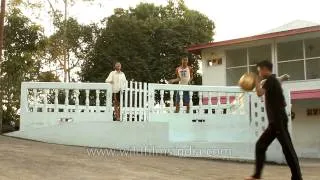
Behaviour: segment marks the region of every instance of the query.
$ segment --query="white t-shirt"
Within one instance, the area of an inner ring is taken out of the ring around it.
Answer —
[[[121,91],[120,90],[124,89],[126,81],[126,78],[124,73],[120,71],[121,72],[116,71],[112,71],[112,73],[111,71],[108,77],[105,81],[107,83],[112,83],[112,89],[113,93],[117,93]]]
[[[191,77],[191,72],[189,67],[184,68],[181,66],[176,69],[176,70],[179,75],[180,79],[179,84],[184,85],[188,85]]]

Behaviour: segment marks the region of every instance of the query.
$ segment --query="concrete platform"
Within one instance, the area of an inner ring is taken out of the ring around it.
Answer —
[[[45,179],[52,180],[68,179],[95,180],[126,180],[131,179],[182,180],[192,180],[196,179],[205,180],[241,180],[245,176],[251,174],[254,165],[250,163],[241,163],[220,161],[194,158],[178,158],[155,154],[140,154],[102,149],[90,149],[83,147],[65,146],[18,139],[4,136],[0,136],[0,180],[41,180]],[[265,166],[264,179],[269,180],[286,180],[290,179],[290,172],[288,166],[272,165]],[[320,160],[308,159],[302,159],[301,164],[305,180],[318,180],[320,176]]]

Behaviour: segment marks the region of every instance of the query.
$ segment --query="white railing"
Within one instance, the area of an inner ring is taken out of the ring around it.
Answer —
[[[109,120],[112,115],[112,90],[111,85],[98,83],[67,83],[23,82],[21,89],[21,129],[28,125],[35,124],[41,126],[71,121],[81,121],[91,116],[89,119],[100,120]]]
[[[148,121],[148,85],[147,83],[137,82],[133,82],[131,81],[126,83],[126,86],[122,93],[120,93],[120,112],[120,117],[122,121]]]
[[[267,119],[263,99],[259,98],[253,93],[244,93],[237,87],[197,86],[158,84],[150,84],[134,82],[129,82],[121,93],[121,105],[120,110],[122,122],[112,122],[113,111],[112,104],[112,88],[110,84],[102,83],[33,83],[22,83],[21,100],[21,114],[20,133],[22,137],[48,142],[83,146],[127,149],[133,147],[144,148],[148,145],[173,149],[177,147],[185,148],[186,146],[193,145],[200,149],[227,147],[238,150],[232,153],[232,159],[254,159],[254,143],[267,126]],[[272,146],[267,156],[279,161],[284,158],[277,156],[279,146]],[[190,96],[189,104],[190,108],[189,114],[183,103],[183,91]],[[175,104],[177,91],[179,94],[179,113],[175,112],[176,108]],[[291,105],[289,93],[285,91],[288,108],[289,113]]]
[[[243,92],[240,88],[236,87],[203,86],[183,85],[154,84],[149,84],[150,112],[155,113],[159,113],[163,112],[170,113],[176,113],[176,103],[178,103],[178,113],[188,113],[185,104],[183,103],[184,95],[187,95],[189,98],[189,104],[188,104],[190,108],[189,113],[192,114],[205,114],[209,115],[228,114],[235,114],[244,113],[245,108],[244,104],[244,100],[245,96]],[[160,106],[156,106],[156,104],[160,104]]]
[[[185,114],[190,116],[229,115],[237,115],[247,113],[246,109],[249,105],[245,100],[247,96],[237,87],[200,86],[188,85],[150,84],[139,82],[127,82],[126,86],[120,95],[120,117],[123,122],[130,121],[144,122],[152,119],[154,114]],[[21,103],[21,118],[29,116],[28,119],[41,115],[55,119],[49,122],[76,120],[76,119],[83,120],[89,116],[89,120],[93,118],[92,113],[98,114],[97,119],[105,121],[112,121],[113,112],[112,101],[112,85],[104,83],[50,83],[28,82],[22,84]],[[184,95],[189,95],[189,112],[183,103]],[[176,103],[180,105],[177,113],[176,111]],[[22,120],[22,124],[28,122],[34,122]],[[176,101],[178,97],[180,100]]]
[[[121,100],[120,104],[121,108],[121,121],[147,121],[152,118],[150,115],[155,113],[159,114],[176,113],[176,103],[177,95],[179,95],[179,113],[187,114],[186,109],[183,105],[183,93],[187,92],[190,98],[189,104],[190,108],[190,114],[235,114],[244,113],[245,107],[244,99],[245,97],[243,92],[237,87],[224,87],[202,86],[194,86],[162,84],[150,84],[139,82],[129,82],[120,95]]]

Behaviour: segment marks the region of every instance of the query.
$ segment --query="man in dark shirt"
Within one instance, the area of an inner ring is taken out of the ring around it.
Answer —
[[[256,144],[256,153],[255,172],[253,176],[246,178],[246,180],[253,180],[260,179],[264,163],[266,156],[266,152],[269,145],[277,138],[280,143],[288,165],[289,165],[292,175],[291,180],[302,180],[301,172],[297,156],[292,143],[288,129],[288,117],[285,109],[286,105],[284,96],[282,88],[280,83],[274,75],[272,75],[272,63],[268,61],[262,61],[257,65],[259,76],[256,80],[256,92],[259,97],[265,95],[265,104],[269,123],[268,127],[258,140]],[[266,80],[262,88],[260,84],[262,78]]]

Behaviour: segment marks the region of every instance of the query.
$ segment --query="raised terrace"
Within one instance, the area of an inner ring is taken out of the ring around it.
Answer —
[[[24,82],[22,86],[20,131],[7,134],[11,136],[57,144],[107,148],[140,152],[163,153],[178,156],[241,160],[254,160],[254,153],[255,141],[267,126],[263,98],[258,98],[255,94],[242,92],[239,87],[193,86],[185,86],[162,84],[151,84],[135,82],[128,82],[127,86],[121,95],[121,122],[113,121],[112,93],[111,85],[104,83],[50,83]],[[181,99],[179,113],[175,113],[174,99],[178,91],[181,96],[183,91],[188,91],[192,100],[190,102],[190,112],[186,113],[186,107],[182,106],[182,96]],[[278,142],[274,142],[268,152],[268,161],[283,163],[284,159]],[[289,106],[287,110],[291,109],[289,93],[285,92]],[[289,126],[291,131],[291,120]]]

